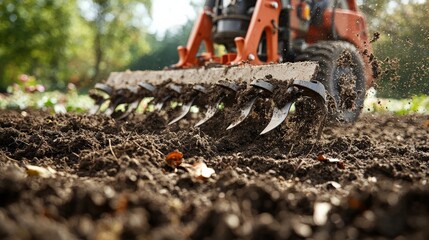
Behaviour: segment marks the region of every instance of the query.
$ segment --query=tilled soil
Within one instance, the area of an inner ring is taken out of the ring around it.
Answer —
[[[290,133],[280,129],[263,136],[256,135],[267,124],[249,120],[230,132],[222,131],[228,126],[207,126],[200,129],[189,127],[192,120],[183,120],[176,125],[166,128],[167,118],[155,114],[141,115],[127,121],[117,121],[103,116],[55,115],[32,110],[26,114],[12,111],[1,111],[0,119],[0,239],[7,239],[264,239],[306,238],[323,239],[359,239],[366,238],[429,239],[429,116],[415,116],[363,115],[355,125],[324,129],[322,140],[292,141]],[[217,173],[207,180],[197,179],[180,166],[174,171],[165,165],[165,155],[177,149],[184,154],[183,162],[192,164],[202,160]],[[49,174],[45,175],[26,170],[28,164],[50,169]]]

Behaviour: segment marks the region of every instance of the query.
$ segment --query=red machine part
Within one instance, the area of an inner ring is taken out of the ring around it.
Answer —
[[[216,56],[214,50],[214,44],[212,38],[212,20],[209,10],[206,9],[200,13],[192,31],[186,47],[178,46],[179,62],[173,67],[178,68],[188,68],[204,66],[207,62],[229,65],[245,63],[256,65],[278,62],[280,58],[278,48],[278,37],[279,15],[282,8],[282,4],[280,0],[259,0],[256,4],[246,36],[235,38],[236,52],[227,53],[221,56]],[[335,30],[339,39],[347,41],[355,45],[360,51],[365,61],[367,80],[367,86],[371,86],[373,81],[372,71],[369,58],[372,53],[372,49],[369,43],[365,18],[358,10],[355,0],[347,0],[349,9],[335,9],[329,8],[324,11],[323,16],[322,24],[316,26],[312,24],[304,37],[306,42],[310,44],[323,40],[330,40],[332,29],[332,18],[334,17]],[[302,2],[299,0],[291,0],[290,28],[292,31],[292,40],[303,36],[299,29],[303,19],[299,19],[296,9]],[[265,31],[267,60],[265,62],[260,60],[257,53],[262,34]],[[197,57],[198,50],[200,46],[204,42],[206,51]]]

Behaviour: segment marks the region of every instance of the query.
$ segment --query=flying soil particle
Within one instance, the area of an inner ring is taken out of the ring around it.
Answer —
[[[356,77],[351,69],[351,71],[344,72],[343,71],[339,77],[338,86],[340,99],[339,108],[347,110],[355,110],[356,106],[355,102],[357,98],[357,92],[355,91],[356,81]],[[355,65],[352,59],[351,53],[347,51],[343,51],[337,61],[337,65],[340,67],[348,67],[352,69]]]
[[[376,42],[380,37],[380,33],[379,32],[375,32],[374,34],[373,32],[373,36],[371,40],[370,39],[370,43]]]

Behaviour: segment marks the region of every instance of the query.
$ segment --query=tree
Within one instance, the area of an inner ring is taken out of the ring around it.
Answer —
[[[84,9],[81,9],[81,16],[85,19],[93,34],[92,38],[93,44],[93,66],[91,79],[94,83],[107,77],[108,73],[112,71],[121,70],[139,56],[148,51],[149,47],[146,43],[145,38],[145,29],[140,20],[144,17],[139,14],[148,14],[151,4],[151,0],[81,0],[80,3],[85,3],[91,6],[92,13],[85,12]]]
[[[378,30],[381,36],[379,40],[374,43],[375,52],[382,63],[384,69],[384,73],[379,83],[378,92],[380,96],[385,97],[403,98],[418,94],[429,94],[429,15],[426,13],[429,8],[429,2],[418,3],[412,2],[404,4],[399,0],[390,1],[390,5],[396,5],[396,7],[384,10],[384,17],[379,19]]]
[[[146,32],[142,19],[149,16],[151,1],[147,0],[0,0],[0,90],[4,90],[8,85],[17,79],[18,75],[23,73],[35,76],[40,81],[52,88],[64,88],[69,81],[77,83],[84,87],[92,86],[93,82],[105,78],[109,72],[122,70],[134,60],[150,49],[145,40]]]
[[[149,53],[142,56],[133,62],[129,67],[132,70],[159,70],[178,62],[178,57],[177,48],[180,44],[186,46],[187,40],[192,29],[193,25],[193,21],[188,21],[186,25],[182,26],[179,31],[175,32],[168,31],[165,35],[162,40],[157,40],[156,35],[154,34],[148,36],[148,42],[151,47],[151,51]]]
[[[418,94],[429,94],[428,78],[429,68],[427,65],[429,52],[429,39],[429,27],[428,23],[429,17],[426,13],[428,8],[428,1],[409,2],[405,3],[400,0],[364,0],[360,7],[366,16],[370,32],[379,34],[380,39],[373,44],[375,55],[379,59],[383,69],[383,73],[381,78],[377,83],[378,96],[383,97],[399,98],[408,97]]]
[[[43,76],[42,80],[55,82],[56,74],[61,67],[65,53],[66,43],[65,39],[69,38],[68,31],[70,24],[69,17],[74,1],[62,0],[2,0],[0,6],[0,89],[5,89],[7,85],[14,81],[20,73],[27,73],[33,75]]]

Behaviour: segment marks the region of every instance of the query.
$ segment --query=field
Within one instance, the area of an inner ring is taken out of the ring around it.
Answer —
[[[138,115],[127,121],[116,121],[107,117],[70,114],[53,115],[45,111],[33,110],[29,111],[1,110],[0,115],[0,233],[0,238],[23,239],[114,239],[122,238],[157,239],[227,239],[234,238],[273,239],[294,238],[337,239],[390,238],[405,239],[429,239],[429,233],[429,116],[420,114],[399,116],[388,113],[365,113],[354,126],[326,127],[320,140],[289,141],[290,136],[279,130],[262,137],[257,137],[258,122],[247,123],[251,128],[243,127],[230,132],[216,131],[208,127],[200,129],[189,127],[194,120],[188,119],[170,127],[166,126],[166,117],[158,114]],[[173,163],[167,155],[176,150],[183,152],[183,163],[175,168]],[[202,172],[214,170],[214,174],[200,174],[195,164],[203,161],[208,166]]]
[[[429,240],[429,0],[314,1],[120,0],[44,0],[0,1],[0,240],[77,239],[111,240],[124,239],[263,239],[395,239]]]

